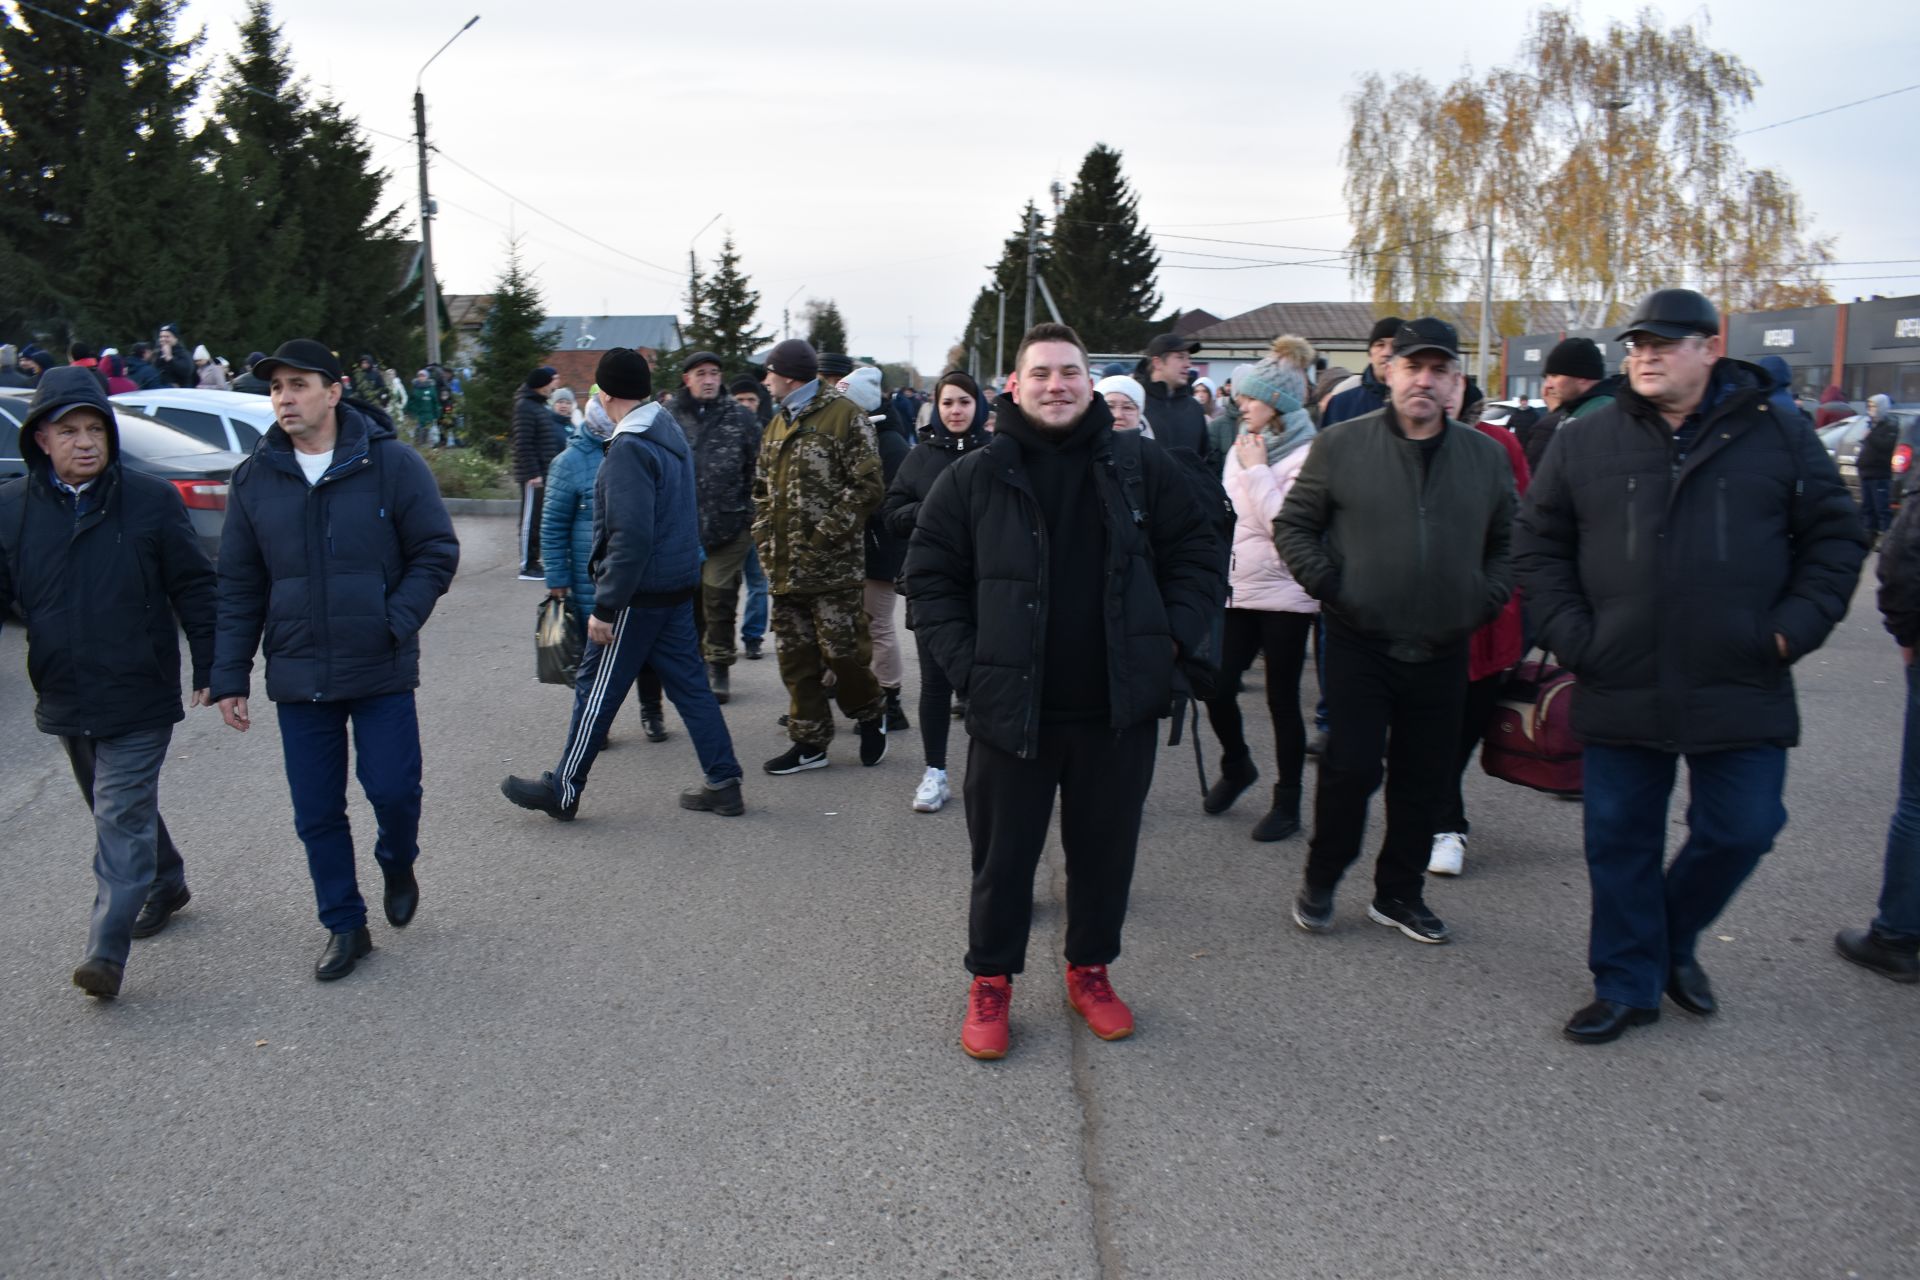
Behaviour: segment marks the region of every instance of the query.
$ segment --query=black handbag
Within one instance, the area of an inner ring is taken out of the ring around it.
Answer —
[[[571,687],[584,650],[583,628],[576,614],[565,599],[548,596],[539,605],[536,624],[536,672],[539,682]]]

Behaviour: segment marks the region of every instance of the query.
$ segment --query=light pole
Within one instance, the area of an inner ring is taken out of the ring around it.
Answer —
[[[424,98],[421,86],[425,70],[457,39],[481,19],[476,14],[423,64],[416,78],[414,101],[420,192],[419,196],[422,244],[423,308],[428,364],[437,367],[441,362],[441,337],[439,325],[437,284],[433,264],[431,230],[433,206],[429,192],[428,151]]]
[[[783,303],[782,316],[782,340],[791,337],[789,306],[791,302],[807,286],[803,284],[795,289]]]
[[[1614,98],[1602,102],[1598,105],[1607,115],[1605,184],[1606,202],[1603,221],[1603,246],[1602,267],[1606,282],[1605,312],[1597,323],[1603,326],[1611,321],[1615,289],[1617,285],[1614,266],[1614,210],[1615,196],[1613,182],[1615,150],[1615,127],[1619,112],[1632,106],[1631,101]]]

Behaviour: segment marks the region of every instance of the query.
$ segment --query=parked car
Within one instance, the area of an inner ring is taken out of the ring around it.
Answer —
[[[122,406],[116,412],[122,462],[127,467],[170,482],[179,492],[197,535],[210,556],[217,558],[226,511],[230,475],[247,454],[209,444],[172,426]],[[29,391],[0,390],[0,483],[28,473],[20,446],[20,425],[24,420],[32,397]],[[219,393],[198,392],[190,394],[211,395]]]
[[[174,427],[210,445],[243,454],[251,453],[259,439],[276,422],[271,402],[266,396],[219,390],[166,388],[120,393],[110,399]]]
[[[1857,458],[1871,427],[1871,419],[1862,413],[1835,424],[1822,433],[1842,477],[1856,501],[1861,501],[1861,487],[1857,469]],[[1890,487],[1890,505],[1897,508],[1914,477],[1914,456],[1920,430],[1920,406],[1893,406],[1891,413],[1900,431],[1892,459],[1893,478]]]

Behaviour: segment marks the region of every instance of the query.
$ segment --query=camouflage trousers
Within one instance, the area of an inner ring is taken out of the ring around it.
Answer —
[[[836,730],[824,677],[831,673],[833,697],[847,716],[859,722],[885,713],[884,695],[871,669],[871,642],[863,606],[863,589],[857,585],[840,590],[806,595],[776,594],[772,597],[771,626],[776,638],[780,673],[790,695],[788,732],[794,742],[823,746],[831,740]]]

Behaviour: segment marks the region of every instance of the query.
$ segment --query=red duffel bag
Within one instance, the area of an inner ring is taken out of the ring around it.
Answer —
[[[1571,705],[1575,683],[1573,674],[1542,657],[1521,662],[1508,675],[1482,741],[1481,761],[1484,771],[1497,779],[1551,793],[1578,797],[1583,789],[1582,748],[1571,728]]]

